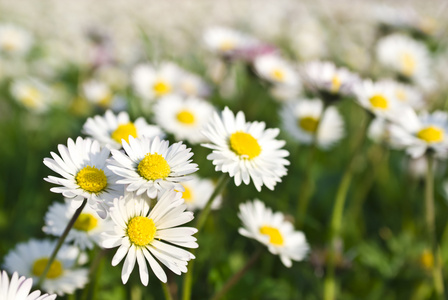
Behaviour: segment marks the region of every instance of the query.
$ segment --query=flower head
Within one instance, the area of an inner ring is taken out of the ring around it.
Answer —
[[[32,288],[33,279],[28,277],[28,279],[24,276],[19,277],[18,273],[14,272],[10,281],[6,272],[1,270],[0,277],[0,299],[9,300],[52,300],[56,299],[57,295],[51,295],[45,294],[41,295],[41,293],[38,289],[30,294],[31,286]]]

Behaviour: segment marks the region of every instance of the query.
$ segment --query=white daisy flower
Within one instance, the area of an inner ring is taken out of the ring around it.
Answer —
[[[418,83],[423,83],[428,75],[430,62],[429,51],[424,44],[409,37],[401,34],[394,34],[387,36],[378,41],[376,52],[379,63],[403,77]]]
[[[75,222],[72,228],[69,232],[66,238],[66,242],[73,242],[75,246],[79,247],[81,250],[92,249],[95,244],[99,245],[101,232],[105,231],[106,228],[110,228],[111,222],[109,218],[104,219],[104,220],[99,217],[95,210],[94,210],[88,206],[86,206],[81,213]],[[60,237],[76,211],[77,210],[71,206],[70,199],[66,199],[64,203],[54,202],[49,208],[45,216],[45,225],[43,228],[43,232]]]
[[[418,17],[415,11],[412,7],[402,5],[398,6],[392,6],[388,4],[380,3],[374,3],[371,12],[373,17],[375,21],[384,26],[394,28],[409,28],[417,21]]]
[[[174,134],[176,140],[187,140],[189,143],[194,144],[207,141],[207,140],[200,131],[210,120],[212,115],[215,110],[211,104],[204,100],[192,97],[186,98],[176,95],[167,96],[156,103],[154,107],[155,121],[167,132]]]
[[[315,138],[319,148],[327,149],[329,148],[342,139],[345,134],[343,118],[335,107],[329,107],[323,112],[324,107],[323,102],[319,99],[304,99],[292,102],[284,105],[281,114],[283,126],[289,134],[301,143],[306,144],[311,144]]]
[[[429,150],[434,151],[435,155],[444,158],[448,156],[448,115],[446,112],[436,111],[430,114],[426,112],[421,113],[418,117],[415,113],[402,113],[397,121],[398,125],[394,124],[390,126],[391,139],[395,141],[399,145],[405,148],[407,153],[414,158],[418,158],[425,154]]]
[[[383,82],[375,82],[375,83],[370,80],[366,80],[361,82],[354,87],[355,98],[360,105],[378,117],[391,119],[395,118],[401,108],[405,107],[404,103],[399,102],[397,95],[391,85],[387,84]]]
[[[300,68],[303,82],[305,87],[314,92],[318,92],[322,96],[331,100],[336,100],[340,96],[345,96],[352,95],[354,85],[359,81],[359,77],[345,68],[337,68],[332,62],[322,61],[312,61],[305,64]]]
[[[30,278],[27,279],[24,275],[19,278],[18,272],[14,272],[10,281],[6,272],[1,270],[0,277],[0,299],[9,300],[52,300],[56,299],[57,295],[51,295],[45,294],[41,295],[41,291],[37,290],[30,294],[31,287],[34,279]]]
[[[137,138],[144,136],[151,138],[156,136],[163,137],[164,135],[161,129],[155,125],[149,125],[143,117],[138,118],[133,122],[131,122],[128,113],[123,111],[115,115],[112,111],[107,110],[104,116],[95,116],[92,118],[88,118],[86,122],[83,126],[83,133],[84,133],[99,141],[101,145],[106,146],[112,149],[120,149],[122,146],[121,140],[129,141],[129,136]]]
[[[266,207],[260,200],[256,199],[239,205],[240,210],[238,216],[243,223],[243,227],[239,229],[239,233],[245,237],[252,238],[267,246],[269,251],[273,254],[279,255],[282,262],[288,268],[292,266],[292,260],[299,261],[303,260],[309,250],[309,246],[302,231],[295,231],[293,226],[289,221],[285,220],[285,216],[279,212],[274,213],[271,209]]]
[[[113,101],[114,95],[109,86],[103,82],[93,79],[86,82],[82,85],[84,95],[88,101],[98,106],[107,108],[110,107]]]
[[[256,57],[253,64],[256,72],[260,77],[269,82],[275,84],[279,84],[291,86],[295,86],[299,84],[299,78],[297,73],[294,69],[292,65],[286,61],[276,54],[269,54]]]
[[[149,64],[143,64],[136,66],[132,74],[132,82],[135,90],[139,96],[146,100],[153,101],[163,96],[179,92],[179,81],[182,75],[182,70],[175,64],[167,62],[162,62],[159,66],[155,67]]]
[[[39,80],[34,78],[25,78],[13,81],[11,85],[10,90],[11,94],[15,100],[29,110],[34,112],[39,113],[47,111],[52,103],[51,91],[49,87],[45,84]]]
[[[93,209],[104,219],[107,215],[107,210],[113,199],[123,194],[123,187],[116,183],[117,177],[110,170],[106,168],[106,160],[109,156],[111,150],[106,147],[101,148],[99,142],[91,139],[85,139],[78,137],[75,142],[69,138],[66,146],[59,144],[58,148],[60,156],[53,152],[50,153],[53,158],[44,158],[44,164],[55,172],[61,175],[64,178],[49,176],[44,180],[61,186],[49,189],[56,193],[62,193],[64,197],[71,199],[73,208],[77,208],[81,206],[83,200],[87,198],[89,206]]]
[[[287,170],[285,166],[291,164],[284,158],[289,156],[289,152],[280,148],[284,146],[285,142],[274,138],[279,134],[279,128],[269,129],[265,129],[266,124],[263,122],[246,122],[244,113],[241,111],[235,115],[226,107],[222,113],[222,118],[215,112],[212,121],[204,128],[203,133],[211,142],[201,145],[214,151],[206,157],[216,166],[214,170],[229,173],[229,177],[234,177],[234,182],[238,186],[243,182],[247,185],[252,180],[257,190],[260,191],[263,184],[272,191],[277,183],[281,181],[281,177],[287,174]]]
[[[51,266],[42,285],[42,289],[49,293],[55,293],[59,295],[71,294],[77,289],[82,288],[88,283],[88,270],[84,268],[76,268],[77,261],[80,253],[77,247],[65,245],[62,246]],[[10,272],[16,271],[20,274],[33,279],[36,284],[44,270],[52,252],[56,246],[56,242],[45,240],[39,240],[31,239],[30,241],[19,244],[5,256],[4,263],[5,269]]]
[[[199,210],[203,209],[206,205],[209,199],[213,193],[217,185],[210,179],[201,178],[195,175],[192,175],[192,179],[190,181],[181,183],[184,189],[182,196],[184,200],[188,210],[192,211]],[[211,208],[213,210],[219,209],[221,204],[222,199],[221,194],[215,197],[212,203]]]
[[[179,183],[190,179],[188,175],[198,170],[197,164],[191,163],[190,159],[193,155],[190,148],[188,148],[181,141],[170,146],[168,141],[160,140],[159,136],[151,140],[145,137],[138,139],[130,137],[128,143],[123,140],[123,148],[126,153],[116,150],[112,150],[112,158],[109,162],[108,168],[120,177],[117,183],[127,185],[125,189],[129,192],[134,192],[138,195],[145,193],[151,198],[156,198],[158,191],[168,189],[184,190]]]
[[[203,38],[206,48],[212,52],[224,56],[229,56],[235,52],[235,51],[240,50],[254,44],[255,40],[251,37],[238,31],[228,28],[215,26],[207,29],[204,33]]]
[[[207,97],[210,93],[210,88],[204,80],[199,76],[195,74],[185,71],[183,71],[180,79],[179,80],[179,87],[180,91],[184,96],[191,97]]]
[[[160,281],[167,282],[167,277],[163,269],[155,259],[156,258],[172,271],[177,274],[186,273],[188,261],[195,258],[193,254],[177,246],[192,248],[197,248],[196,238],[192,236],[198,230],[190,227],[176,227],[190,221],[194,218],[193,213],[185,211],[186,207],[182,198],[182,194],[171,190],[165,190],[151,211],[149,200],[129,192],[122,198],[114,200],[114,205],[110,210],[112,219],[115,224],[114,230],[104,233],[103,247],[112,248],[120,246],[112,260],[112,265],[115,266],[126,257],[122,271],[122,280],[124,284],[128,281],[129,277],[133,270],[136,262],[138,263],[141,282],[146,286],[149,280],[147,261],[151,269]]]
[[[33,39],[30,33],[24,29],[12,24],[0,24],[0,53],[2,52],[6,54],[18,55],[22,55],[27,53],[30,49],[33,43]]]
[[[402,103],[411,107],[416,110],[421,110],[426,104],[424,100],[421,92],[416,87],[406,84],[390,80],[385,80],[380,82],[389,87],[397,100]]]

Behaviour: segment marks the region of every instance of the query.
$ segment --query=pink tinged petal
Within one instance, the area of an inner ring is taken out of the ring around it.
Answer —
[[[143,253],[146,259],[149,263],[152,270],[156,276],[159,280],[165,283],[167,282],[167,277],[165,273],[160,265],[152,256],[148,251],[148,250],[144,248],[143,251]]]
[[[125,243],[125,239],[123,239],[123,243],[119,248],[114,256],[112,260],[112,266],[116,266],[126,255],[131,245],[130,244],[127,240]]]
[[[133,245],[132,245],[128,252],[127,256],[126,257],[122,271],[122,281],[124,285],[128,280],[130,275],[131,274],[136,262],[136,252],[137,250],[135,246]]]
[[[147,286],[149,281],[149,275],[148,270],[144,256],[142,250],[138,249],[137,252],[137,261],[139,268],[139,272],[141,281],[144,286]]]

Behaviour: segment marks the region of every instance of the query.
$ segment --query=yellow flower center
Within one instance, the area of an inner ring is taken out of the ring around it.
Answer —
[[[235,43],[233,41],[229,40],[225,40],[220,43],[219,48],[222,51],[229,51],[233,49],[234,49],[235,45]]]
[[[26,107],[32,108],[36,108],[41,99],[41,94],[39,90],[33,87],[27,87],[23,95],[20,100]]]
[[[428,143],[434,143],[441,142],[444,138],[444,133],[442,129],[435,126],[429,126],[417,132],[417,137],[427,142]]]
[[[283,81],[285,76],[283,71],[279,69],[275,69],[271,72],[271,76],[274,80],[279,81]]]
[[[169,84],[162,80],[158,80],[153,86],[153,89],[155,93],[157,96],[161,96],[167,94],[171,91],[171,87]]]
[[[51,279],[53,279],[57,278],[62,275],[63,271],[63,267],[62,263],[55,259],[52,263],[46,276],[46,278]],[[49,258],[40,258],[35,261],[32,267],[32,272],[34,276],[40,277],[44,271],[47,264],[49,260]]]
[[[377,95],[373,95],[369,100],[369,101],[373,108],[378,109],[386,110],[388,108],[389,104],[387,99],[383,96],[379,94],[375,94]]]
[[[274,245],[279,246],[283,245],[284,243],[283,237],[278,229],[270,226],[261,226],[259,230],[261,234],[269,236],[270,239],[269,242]]]
[[[340,79],[337,75],[334,75],[331,81],[331,89],[330,89],[332,93],[338,93],[342,83]]]
[[[152,154],[148,152],[140,162],[137,169],[140,176],[148,180],[164,179],[169,175],[171,170],[169,165],[163,156],[156,153]]]
[[[238,155],[247,157],[250,159],[257,157],[261,152],[261,148],[257,140],[250,134],[243,132],[234,132],[230,137],[230,146],[233,151]]]
[[[145,246],[149,244],[154,238],[156,233],[156,227],[153,220],[147,217],[137,216],[132,218],[129,222],[127,226],[127,234],[129,238],[132,243],[138,246]]]
[[[430,270],[431,270],[434,264],[434,257],[431,251],[427,249],[425,250],[424,250],[420,257],[420,260],[421,264],[425,269]]]
[[[109,92],[108,92],[98,100],[98,105],[105,108],[109,107],[111,103],[113,98],[113,94]]]
[[[183,193],[182,198],[186,201],[184,202],[189,203],[193,202],[192,192],[190,188],[185,185],[181,185],[184,187],[185,191]]]
[[[103,170],[95,168],[97,167],[86,166],[78,172],[75,178],[78,185],[84,190],[91,193],[98,193],[105,189],[107,185],[107,178]]]
[[[76,229],[81,231],[85,231],[87,232],[97,227],[98,219],[96,218],[92,215],[88,213],[81,213],[78,218],[75,222],[73,226]]]
[[[195,123],[195,118],[193,114],[189,111],[187,110],[183,110],[179,112],[176,117],[178,121],[185,124],[190,125]]]
[[[406,101],[407,99],[407,95],[405,91],[406,90],[404,90],[400,88],[398,88],[395,92],[396,97],[401,101]]]
[[[416,66],[416,62],[415,58],[412,54],[405,52],[400,57],[401,68],[401,72],[406,76],[412,76],[415,71]]]
[[[308,117],[304,117],[299,120],[299,125],[303,130],[313,133],[317,132],[316,131],[318,126],[319,120],[313,117],[307,116]]]
[[[127,142],[129,143],[129,136],[136,137],[137,137],[137,130],[135,126],[132,122],[128,122],[130,123],[119,125],[116,130],[112,132],[111,137],[113,139],[117,142],[121,144],[121,140],[123,139]]]

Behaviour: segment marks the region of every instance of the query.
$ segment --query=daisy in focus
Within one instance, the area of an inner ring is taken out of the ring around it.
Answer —
[[[197,144],[201,142],[206,142],[207,140],[200,131],[209,121],[215,109],[210,103],[198,98],[185,98],[175,95],[165,97],[156,103],[154,107],[155,120],[165,131],[173,134],[176,140],[186,140],[192,144]]]
[[[397,124],[392,124],[390,127],[391,139],[395,141],[399,146],[406,149],[406,151],[411,157],[416,158],[420,157],[428,151],[433,151],[436,156],[446,158],[448,155],[448,113],[441,111],[436,111],[432,113],[423,112],[418,116],[412,113],[402,114]]]
[[[150,64],[143,64],[136,66],[132,74],[132,80],[133,86],[138,95],[145,100],[154,101],[159,98],[170,94],[179,92],[179,81],[182,75],[182,70],[175,64],[168,62],[164,62],[157,66],[154,66]]]
[[[163,137],[163,132],[157,125],[149,125],[143,117],[138,118],[132,123],[127,112],[121,112],[116,115],[111,111],[107,110],[104,116],[95,116],[92,118],[88,118],[86,122],[83,126],[83,133],[90,136],[101,143],[102,146],[106,146],[112,149],[121,149],[122,145],[122,139],[129,143],[129,136],[136,138],[145,136],[153,139],[156,136]]]
[[[401,34],[393,34],[383,38],[377,43],[376,53],[379,63],[385,67],[393,71],[404,78],[413,82],[424,84],[428,77],[430,61],[430,55],[428,50],[424,44],[409,37]]]
[[[215,170],[225,173],[229,173],[229,177],[234,177],[234,181],[237,187],[243,182],[248,185],[252,179],[257,190],[261,192],[261,187],[264,185],[272,191],[277,183],[281,181],[281,177],[287,175],[287,170],[285,166],[291,164],[285,159],[290,153],[282,148],[286,142],[274,139],[280,132],[278,128],[270,129],[265,129],[266,126],[264,122],[246,122],[244,113],[241,111],[234,115],[227,106],[222,113],[221,117],[215,112],[213,118],[203,131],[203,133],[211,142],[201,145],[214,151],[206,157],[215,165]]]
[[[66,147],[62,144],[58,145],[59,155],[51,151],[52,158],[44,158],[44,164],[63,177],[48,176],[45,180],[60,186],[49,189],[53,192],[62,194],[63,196],[72,200],[72,206],[76,208],[80,207],[84,199],[87,199],[89,206],[96,211],[101,218],[105,218],[109,207],[113,199],[123,194],[123,187],[116,183],[117,176],[106,168],[106,159],[108,159],[111,151],[106,147],[101,148],[99,141],[77,137],[76,142],[69,138]]]
[[[27,53],[30,49],[33,43],[33,39],[30,33],[24,29],[12,24],[0,24],[0,53],[4,53],[10,55],[23,55]]]
[[[55,293],[59,295],[71,294],[77,289],[83,288],[88,283],[88,270],[84,268],[79,268],[75,267],[79,262],[78,257],[85,259],[85,255],[81,255],[77,247],[65,245],[62,246],[55,259],[52,263],[41,288],[48,293]],[[17,272],[31,278],[36,284],[44,270],[51,254],[57,243],[47,240],[37,240],[33,239],[28,242],[17,244],[16,247],[7,254],[4,259],[4,265],[6,270],[10,272]]]
[[[112,150],[112,157],[109,161],[108,168],[119,177],[118,184],[125,184],[127,192],[134,192],[138,195],[145,193],[151,198],[155,198],[158,192],[167,189],[174,189],[184,191],[180,183],[189,180],[189,175],[198,170],[197,164],[191,162],[190,158],[194,155],[181,141],[170,146],[168,141],[162,140],[158,137],[152,140],[145,137],[138,139],[130,137],[128,143],[124,141],[123,146],[124,152],[116,150]]]
[[[100,218],[94,210],[88,206],[86,206],[75,222],[72,228],[69,232],[66,238],[65,242],[73,242],[75,246],[79,247],[81,250],[92,249],[95,245],[99,245],[101,232],[102,232],[111,227],[111,222],[109,218],[104,219]],[[47,234],[48,234],[60,237],[76,211],[76,209],[71,206],[69,198],[64,203],[54,202],[49,208],[45,216],[45,225],[42,230]]]
[[[332,102],[338,100],[340,97],[352,95],[354,85],[359,81],[359,77],[345,68],[337,68],[332,62],[320,61],[313,61],[302,65],[301,70],[302,80],[306,88],[320,96],[326,101]]]
[[[182,196],[189,211],[194,211],[203,209],[206,205],[209,199],[212,195],[216,187],[216,185],[211,179],[201,178],[195,175],[192,175],[192,179],[190,181],[182,183],[184,190]],[[211,209],[215,210],[220,208],[222,199],[221,195],[216,196],[211,205]]]
[[[246,237],[254,239],[267,246],[269,251],[275,255],[279,255],[282,262],[288,268],[292,266],[292,260],[297,261],[303,260],[310,248],[302,231],[295,231],[293,226],[290,222],[285,220],[285,216],[279,212],[274,213],[271,209],[266,207],[260,200],[255,200],[240,204],[238,216],[243,223],[243,227],[238,230],[240,234]]]
[[[52,103],[51,91],[49,87],[41,81],[34,78],[25,78],[16,80],[11,84],[10,91],[11,94],[15,100],[27,109],[37,113],[41,113],[47,111]]]
[[[149,283],[148,262],[152,271],[160,281],[167,283],[167,275],[155,258],[176,274],[186,273],[188,261],[196,257],[180,247],[197,248],[196,238],[192,236],[198,230],[191,227],[176,227],[190,221],[194,218],[193,213],[185,211],[186,207],[182,198],[182,194],[171,190],[166,190],[160,196],[155,206],[150,210],[150,200],[128,192],[123,198],[114,200],[114,205],[110,211],[112,220],[115,224],[113,231],[108,231],[103,234],[104,238],[102,245],[106,248],[112,248],[119,247],[112,260],[112,265],[116,266],[126,257],[122,271],[122,280],[125,285],[129,278],[137,261],[141,282],[145,286]]]
[[[322,101],[318,99],[314,99],[310,100],[306,99],[291,102],[284,105],[281,111],[281,116],[283,127],[294,138],[301,143],[306,144],[311,144],[315,138],[316,140],[316,144],[319,148],[328,149],[343,138],[345,134],[343,118],[335,107],[329,107],[324,110],[324,106]]]
[[[31,286],[32,288],[33,278],[27,278],[23,276],[19,277],[18,273],[14,272],[10,281],[8,275],[5,271],[1,271],[0,276],[0,299],[9,300],[52,300],[56,299],[57,295],[51,295],[45,294],[41,295],[41,293],[38,289],[30,294]]]

